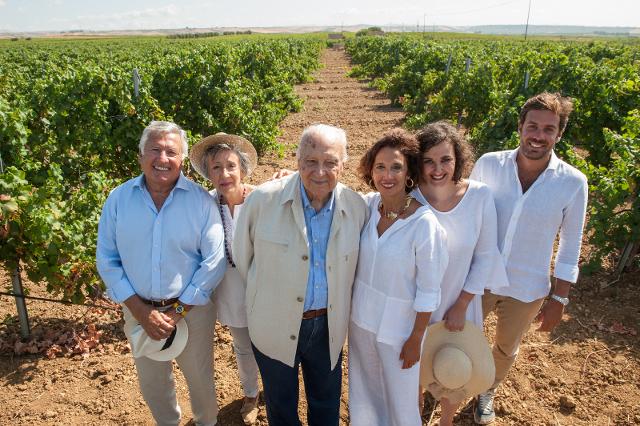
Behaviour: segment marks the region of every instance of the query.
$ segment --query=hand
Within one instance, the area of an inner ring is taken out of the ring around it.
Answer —
[[[448,330],[452,332],[459,331],[463,331],[466,319],[466,312],[467,306],[456,302],[449,309],[444,315],[445,327]]]
[[[288,169],[281,169],[278,171],[274,172],[270,180],[280,179],[281,178],[291,175],[295,173],[296,172]]]
[[[412,334],[405,342],[400,353],[399,359],[404,362],[402,364],[402,369],[407,369],[413,367],[420,359],[421,352],[420,354],[422,340],[421,336]]]
[[[166,339],[170,336],[175,327],[176,321],[167,313],[161,312],[149,305],[149,310],[140,317],[136,317],[145,331],[151,339],[156,340]]]
[[[143,302],[141,298],[135,294],[124,301],[124,305],[128,308],[133,316],[140,324],[151,339],[158,340],[168,338],[175,327],[175,321],[168,315]]]
[[[175,327],[179,321],[183,319],[184,317],[180,314],[176,313],[174,309],[170,308],[169,310],[163,312],[163,314],[167,317],[167,321]]]
[[[556,300],[550,299],[545,304],[541,309],[537,316],[536,315],[535,321],[542,323],[536,331],[543,332],[551,332],[561,321],[564,309],[564,306]]]

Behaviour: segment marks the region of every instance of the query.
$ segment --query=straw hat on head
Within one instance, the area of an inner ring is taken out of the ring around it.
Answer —
[[[254,170],[257,164],[257,153],[253,145],[246,139],[240,136],[220,132],[213,135],[208,136],[202,139],[191,148],[189,158],[194,170],[207,179],[208,177],[206,173],[207,166],[204,162],[206,153],[209,148],[215,145],[221,144],[225,144],[235,148],[248,156],[250,165],[247,176]]]
[[[450,402],[461,402],[467,398],[484,392],[492,386],[495,378],[495,367],[491,349],[481,329],[471,322],[466,321],[463,331],[452,332],[447,330],[444,325],[444,320],[428,327],[421,359],[420,381],[421,385],[429,390],[437,400],[445,396]]]
[[[168,361],[176,358],[183,351],[188,339],[188,328],[185,320],[179,320],[170,338],[158,340],[151,339],[140,324],[133,318],[125,323],[124,332],[128,339],[131,346],[134,358],[138,358],[144,356],[153,360],[160,361]]]

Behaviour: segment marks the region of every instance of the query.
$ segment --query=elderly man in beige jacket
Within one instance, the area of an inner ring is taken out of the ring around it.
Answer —
[[[269,425],[301,425],[297,412],[299,391],[298,370],[301,365],[308,405],[308,425],[338,426],[341,388],[341,361],[350,313],[351,290],[358,258],[360,231],[367,219],[367,206],[359,195],[338,182],[346,157],[346,136],[344,130],[319,123],[304,130],[297,152],[298,173],[260,186],[249,195],[239,216],[232,248],[236,265],[246,284],[246,302],[249,332],[263,382]]]

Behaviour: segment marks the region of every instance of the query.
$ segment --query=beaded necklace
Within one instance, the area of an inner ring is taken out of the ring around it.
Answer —
[[[232,228],[232,224],[226,222],[225,218],[225,214],[223,208],[223,195],[219,192],[218,202],[219,210],[222,222],[224,234],[224,244],[225,256],[229,264],[234,268],[237,268],[232,258],[231,245],[230,239],[227,237],[231,234]],[[246,188],[247,187],[243,186],[242,199],[243,203],[246,195]]]

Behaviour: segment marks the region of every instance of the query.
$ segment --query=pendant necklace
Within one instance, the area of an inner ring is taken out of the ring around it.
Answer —
[[[398,217],[404,214],[408,208],[413,198],[409,195],[407,195],[406,198],[405,203],[401,210],[399,212],[389,211],[384,211],[384,207],[382,201],[380,201],[379,208],[380,214],[388,219],[393,220],[394,220]]]

